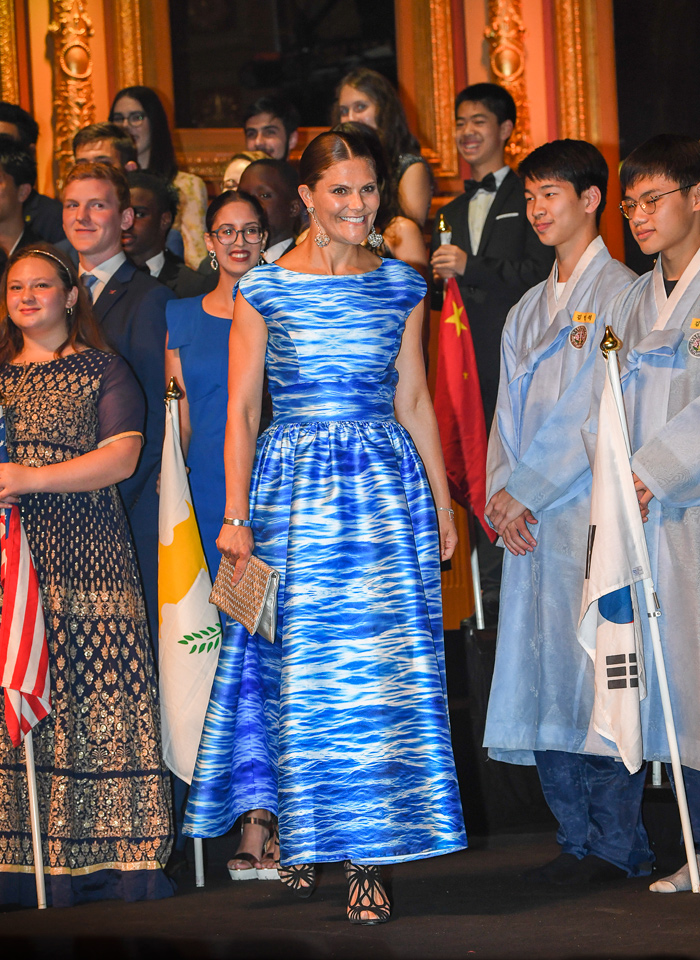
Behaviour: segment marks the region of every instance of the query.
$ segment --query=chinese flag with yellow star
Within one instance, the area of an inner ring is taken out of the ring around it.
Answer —
[[[437,372],[434,403],[451,494],[454,500],[472,511],[491,540],[495,541],[496,535],[484,519],[487,440],[485,420],[472,337],[466,312],[457,283],[453,278],[447,282],[439,329]]]

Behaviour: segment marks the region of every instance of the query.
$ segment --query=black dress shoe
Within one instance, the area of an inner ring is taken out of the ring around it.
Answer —
[[[564,886],[572,885],[595,884],[626,879],[626,872],[620,868],[594,855],[589,855],[580,860],[572,854],[562,853],[554,860],[542,867],[526,872],[523,876],[531,882],[542,883],[547,883]]]

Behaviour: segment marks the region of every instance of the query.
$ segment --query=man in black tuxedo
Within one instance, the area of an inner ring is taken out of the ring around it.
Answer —
[[[128,184],[123,173],[111,164],[84,161],[72,168],[67,177],[63,193],[63,223],[67,238],[78,253],[80,278],[92,298],[94,312],[106,340],[129,364],[144,392],[147,408],[143,450],[136,473],[118,485],[130,523],[144,589],[149,626],[155,648],[158,636],[157,571],[158,565],[158,499],[156,487],[160,466],[164,428],[164,395],[165,389],[164,356],[166,331],[165,306],[175,293],[127,260],[122,248],[122,231],[128,229],[133,220]]]
[[[527,219],[523,187],[517,175],[505,165],[504,150],[516,122],[516,105],[509,93],[496,84],[480,83],[468,87],[457,96],[455,104],[456,142],[459,153],[470,165],[473,179],[465,181],[465,192],[441,210],[452,231],[451,243],[442,245],[436,228],[433,236],[431,265],[434,273],[433,308],[441,309],[443,280],[453,278],[457,281],[470,323],[488,432],[496,406],[499,378],[501,333],[509,310],[529,288],[547,277],[553,262],[553,250],[542,245]],[[500,587],[501,549],[493,547],[476,523],[485,614],[493,623]]]
[[[178,195],[174,186],[162,178],[146,171],[136,170],[126,174],[130,190],[130,204],[135,214],[131,226],[123,231],[122,242],[124,251],[137,266],[148,269],[151,275],[174,291],[178,298],[195,297],[213,290],[219,277],[211,271],[206,275],[190,269],[181,258],[164,246],[177,213]]]

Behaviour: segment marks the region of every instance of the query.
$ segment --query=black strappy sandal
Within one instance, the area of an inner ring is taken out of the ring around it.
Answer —
[[[349,886],[347,916],[351,923],[361,925],[374,925],[386,922],[390,919],[391,911],[391,905],[381,880],[381,872],[379,867],[375,865],[357,865],[346,859],[343,865]],[[372,918],[364,919],[362,913],[374,914]]]
[[[314,864],[299,864],[285,867],[281,865],[278,869],[278,874],[280,881],[292,890],[299,898],[306,899],[310,897],[315,890],[316,882],[316,872]]]

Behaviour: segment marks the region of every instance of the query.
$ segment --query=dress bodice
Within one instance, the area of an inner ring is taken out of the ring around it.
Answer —
[[[393,417],[393,399],[398,377],[394,364],[399,351],[406,319],[426,293],[426,283],[418,273],[402,261],[384,260],[377,270],[357,275],[316,275],[294,272],[274,264],[256,267],[240,280],[240,292],[264,319],[268,330],[266,365],[273,402],[275,423],[296,420],[383,419]]]

